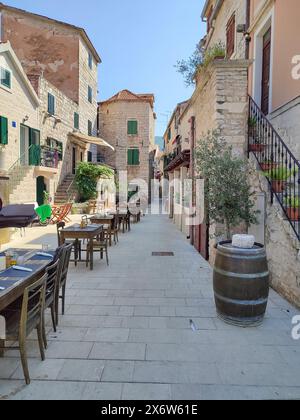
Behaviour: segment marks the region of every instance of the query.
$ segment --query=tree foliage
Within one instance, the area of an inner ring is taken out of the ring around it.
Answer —
[[[178,61],[175,67],[179,73],[183,75],[185,82],[187,87],[191,86],[195,84],[195,79],[198,71],[202,68],[208,67],[211,62],[217,57],[225,57],[226,53],[225,46],[221,41],[212,46],[206,50],[203,47],[200,43],[196,45],[196,48],[193,54],[186,60],[182,60]]]
[[[205,180],[205,199],[207,210],[211,224],[221,224],[224,226],[227,239],[231,239],[232,229],[238,226],[243,222],[248,226],[251,224],[258,224],[257,217],[259,212],[254,210],[254,199],[249,182],[249,166],[245,160],[233,155],[232,148],[227,145],[225,141],[216,134],[216,131],[208,134],[198,142],[195,152],[195,163],[201,177]]]
[[[91,163],[83,162],[78,165],[76,175],[76,183],[78,191],[79,192],[81,201],[85,201],[96,198],[97,194],[97,184],[100,179],[111,179],[114,175],[114,171],[106,166],[93,164]]]

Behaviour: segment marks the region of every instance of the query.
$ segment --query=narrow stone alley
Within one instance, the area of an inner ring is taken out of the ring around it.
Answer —
[[[75,269],[71,263],[68,284],[67,314],[60,318],[58,333],[52,333],[49,321],[49,345],[44,363],[40,361],[36,343],[30,342],[28,348],[29,363],[32,382],[30,386],[25,386],[18,351],[8,351],[5,358],[0,360],[0,399],[76,399],[117,400],[224,399],[300,399],[299,341],[294,341],[291,336],[292,318],[298,312],[276,293],[271,291],[267,316],[262,327],[251,329],[242,329],[226,325],[217,318],[213,298],[212,269],[187,242],[166,216],[146,216],[140,224],[133,225],[130,233],[120,235],[120,244],[110,249],[110,267],[97,259],[95,270],[91,272],[87,271],[84,264]],[[26,242],[27,248],[40,247],[44,242],[56,246],[55,226],[28,230],[27,236],[11,244],[15,247]],[[151,256],[153,252],[172,252],[175,256],[163,257]]]

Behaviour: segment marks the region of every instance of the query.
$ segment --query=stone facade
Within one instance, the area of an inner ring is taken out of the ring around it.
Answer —
[[[75,163],[85,160],[91,151],[91,161],[96,162],[99,151],[96,145],[88,144],[79,140],[71,140],[70,134],[74,129],[75,111],[79,117],[79,132],[85,135],[97,136],[97,119],[98,65],[101,60],[94,47],[83,29],[61,22],[4,5],[0,3],[0,26],[2,30],[0,37],[0,41],[10,40],[12,46],[40,100],[40,107],[36,114],[36,121],[32,121],[30,110],[25,113],[29,118],[26,123],[32,127],[40,130],[40,136],[41,146],[46,145],[48,139],[55,140],[63,144],[63,158],[57,168],[47,168],[43,167],[29,168],[22,178],[22,191],[27,191],[31,184],[30,200],[36,201],[35,183],[38,176],[44,176],[47,190],[53,197],[58,186],[66,176],[73,173],[73,147],[75,151]],[[55,97],[55,115],[48,115],[48,93]],[[19,155],[19,146],[6,148],[16,160]],[[13,163],[6,152],[5,165],[8,166]],[[22,102],[24,94],[20,93],[17,101]],[[21,193],[17,188],[13,197]],[[89,89],[92,97],[89,99]],[[17,136],[14,144],[18,143]]]
[[[81,86],[78,81],[82,75],[82,71],[83,64],[88,63],[88,59],[85,54],[87,48],[93,57],[93,79],[96,80],[97,69],[97,65],[101,60],[84,30],[81,28],[18,9],[1,4],[0,7],[0,12],[2,32],[2,41],[10,41],[26,72],[30,74],[39,74],[43,73],[44,77],[71,99],[78,103],[81,95]]]
[[[263,193],[265,199],[264,201],[265,213],[262,218],[264,225],[258,228],[265,231],[265,235],[264,242],[266,247],[270,271],[270,278],[272,287],[282,295],[286,297],[290,302],[300,307],[300,295],[299,291],[300,283],[300,245],[289,223],[283,215],[282,209],[276,199],[273,205],[271,204],[270,189],[267,181],[262,172],[258,170],[257,163],[254,157],[251,155],[251,165],[254,170],[251,177],[251,184],[254,191],[258,194]]]
[[[221,41],[226,46],[226,31],[227,25],[232,16],[235,15],[236,29],[238,25],[246,25],[246,4],[245,0],[227,0],[221,2],[222,4],[218,12],[211,17],[210,28],[205,40],[205,49],[210,48]],[[235,30],[235,46],[233,56],[227,58],[238,59],[245,59],[246,45],[244,35],[243,33],[239,33]],[[211,0],[207,5],[206,9],[203,12],[203,18],[207,19],[210,11],[212,7],[215,8],[217,1],[215,0]]]
[[[115,168],[118,172],[123,171],[127,171],[128,175],[128,182],[138,179],[143,180],[149,186],[149,154],[155,147],[154,143],[155,133],[155,115],[153,109],[153,104],[154,98],[152,94],[143,99],[144,95],[135,95],[128,91],[124,91],[119,93],[119,99],[115,98],[104,102],[99,103],[99,132],[101,137],[108,142],[115,148],[115,152],[108,149],[103,153],[106,163]],[[133,166],[128,164],[128,149],[139,149],[139,165]],[[128,135],[128,121],[137,120],[138,127],[138,131],[137,135]]]

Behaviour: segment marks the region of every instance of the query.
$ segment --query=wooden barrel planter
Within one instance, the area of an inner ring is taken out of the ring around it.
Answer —
[[[263,321],[267,306],[269,291],[269,272],[265,248],[261,245],[256,243],[252,249],[244,249],[233,247],[231,241],[221,243],[216,246],[217,252],[214,273],[214,290],[216,306],[219,317],[227,323],[242,327],[259,326]]]

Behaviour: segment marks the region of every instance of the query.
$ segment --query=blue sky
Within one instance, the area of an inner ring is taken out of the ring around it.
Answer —
[[[191,88],[186,88],[182,76],[176,72],[174,66],[179,59],[188,57],[193,51],[196,44],[204,34],[206,25],[201,22],[201,16],[204,0],[86,0],[82,2],[71,0],[3,0],[4,3],[71,23],[85,28],[104,62],[99,66],[99,99],[106,99],[118,91],[126,88],[137,93],[154,93],[156,97],[157,128],[156,135],[163,135],[168,119],[177,103],[188,98],[192,92]]]

